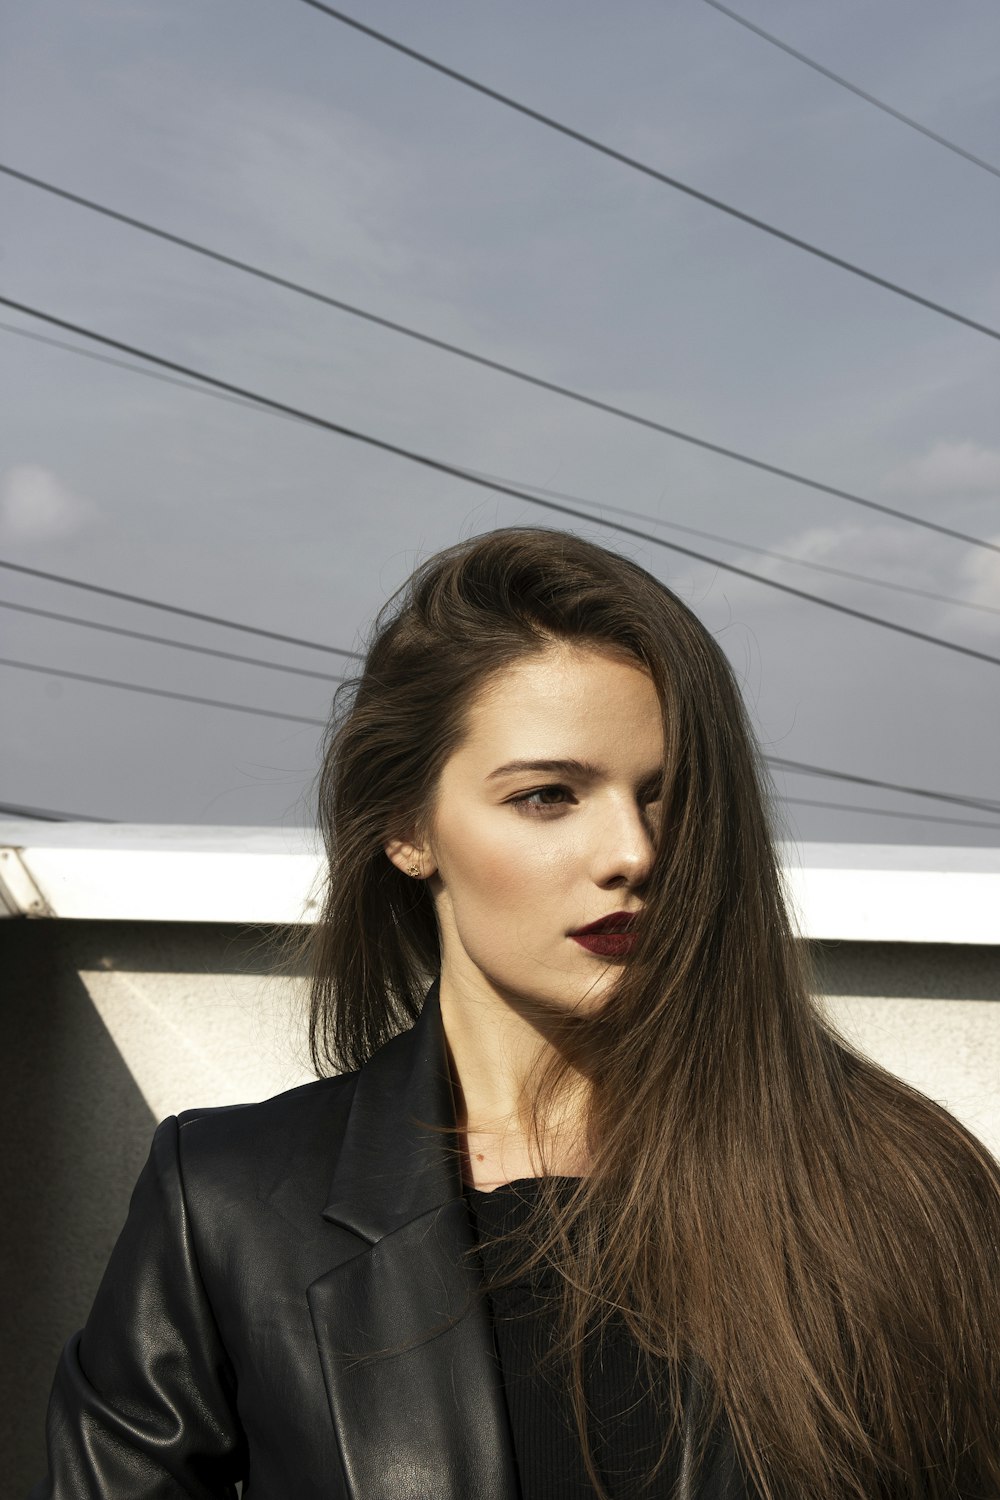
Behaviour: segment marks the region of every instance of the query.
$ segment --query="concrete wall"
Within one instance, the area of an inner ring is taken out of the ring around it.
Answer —
[[[259,1099],[308,1078],[300,1003],[304,985],[292,978],[270,978],[277,956],[259,930],[216,925],[100,923],[16,919],[0,922],[0,973],[4,978],[0,1016],[0,1201],[5,1229],[0,1254],[0,1416],[1,1492],[21,1497],[44,1472],[43,1416],[56,1359],[64,1340],[82,1323],[128,1206],[129,1197],[158,1120],[189,1106]]]
[[[48,1390],[60,1346],[84,1319],[159,1118],[191,1106],[259,1099],[308,1078],[301,974],[275,975],[278,953],[268,929],[209,924],[11,919],[0,922],[0,1070],[0,1140],[0,1199],[5,1227],[0,1273],[3,1367],[0,1395],[0,1452],[11,1495],[22,1495],[44,1470],[43,1421]],[[947,1106],[1000,1155],[1000,949],[955,944],[812,943],[831,1020],[874,1057]]]

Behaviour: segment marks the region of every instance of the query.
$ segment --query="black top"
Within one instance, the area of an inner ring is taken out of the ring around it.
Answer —
[[[539,1371],[539,1357],[549,1348],[557,1314],[559,1289],[556,1270],[542,1265],[516,1284],[496,1289],[489,1297],[523,1500],[592,1500],[596,1493],[586,1474],[564,1366]],[[599,1344],[595,1338],[585,1352],[584,1383],[590,1414],[590,1441],[598,1472],[612,1500],[655,1500],[672,1495],[678,1476],[678,1463],[672,1454],[649,1486],[642,1483],[657,1459],[665,1428],[655,1394],[647,1388],[641,1354],[622,1322],[611,1322]],[[521,1179],[490,1192],[467,1187],[465,1194],[479,1239],[515,1231],[526,1220],[537,1195],[538,1179]],[[490,1279],[508,1266],[512,1245],[480,1248],[484,1271]],[[569,1189],[575,1179],[563,1179]]]

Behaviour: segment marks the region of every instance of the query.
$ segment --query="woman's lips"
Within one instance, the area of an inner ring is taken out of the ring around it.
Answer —
[[[637,939],[637,933],[633,931],[612,932],[608,931],[574,934],[572,939],[591,952],[606,957],[624,957],[630,952]]]

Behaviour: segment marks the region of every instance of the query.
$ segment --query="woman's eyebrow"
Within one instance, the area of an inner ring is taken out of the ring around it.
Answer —
[[[545,759],[531,760],[527,759],[508,762],[491,772],[485,779],[489,781],[508,775],[519,774],[527,772],[539,772],[566,775],[589,779],[599,779],[607,774],[604,769],[589,762],[572,759]]]
[[[607,777],[608,773],[605,768],[594,763],[575,759],[525,759],[507,762],[487,775],[486,782],[510,775],[537,772],[574,777],[580,780],[596,781]],[[664,775],[662,767],[657,767],[642,779],[644,785],[660,781]]]

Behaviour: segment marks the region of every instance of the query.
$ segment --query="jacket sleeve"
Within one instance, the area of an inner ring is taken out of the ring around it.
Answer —
[[[244,1476],[245,1442],[236,1414],[236,1382],[199,1274],[186,1204],[179,1156],[180,1134],[177,1119],[171,1116],[157,1128],[147,1162],[133,1192],[128,1217],[110,1259],[84,1330],[69,1339],[58,1364],[48,1411],[49,1476],[31,1492],[31,1500],[213,1500],[236,1495],[235,1482]]]

